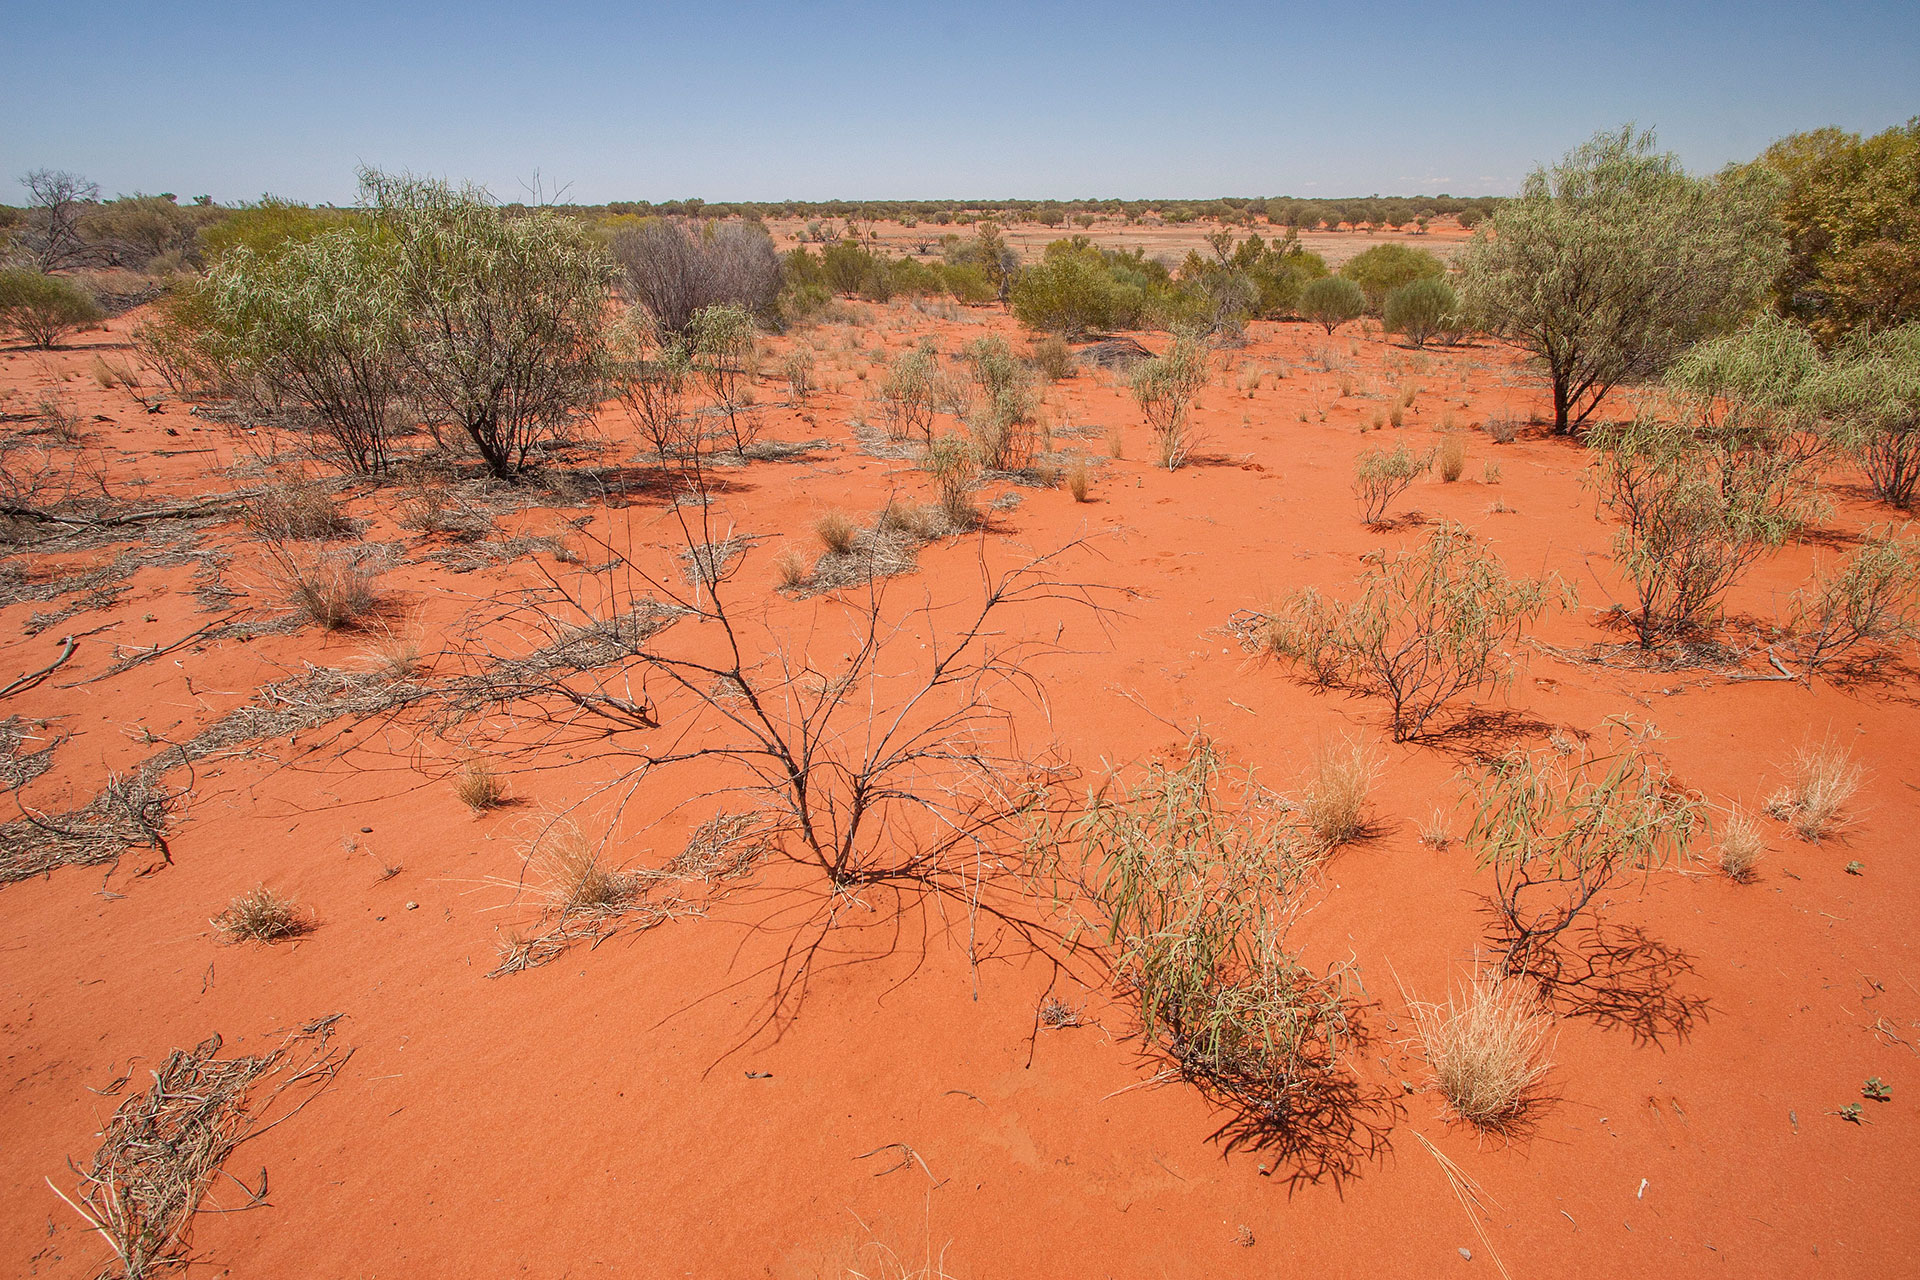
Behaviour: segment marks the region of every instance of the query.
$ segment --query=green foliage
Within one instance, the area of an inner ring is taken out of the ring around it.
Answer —
[[[0,269],[0,325],[16,332],[31,345],[50,350],[72,329],[99,321],[103,313],[90,292],[73,280],[24,269]]]
[[[1414,347],[1421,348],[1435,335],[1457,326],[1460,306],[1457,294],[1443,278],[1423,277],[1393,289],[1385,298],[1384,323],[1388,331],[1400,334]]]
[[[1099,250],[1090,245],[1057,254],[1051,246],[1041,262],[1019,273],[1011,287],[1010,301],[1014,315],[1029,328],[1072,336],[1137,325],[1141,299],[1126,294],[1110,272]]]
[[[1171,471],[1180,468],[1188,458],[1196,442],[1190,423],[1191,399],[1209,381],[1205,350],[1194,336],[1183,334],[1162,354],[1138,363],[1131,374],[1130,389],[1156,439],[1156,461]]]
[[[382,242],[390,245],[401,305],[408,319],[407,355],[414,395],[430,416],[462,429],[494,474],[509,479],[520,475],[536,446],[591,411],[602,395],[607,367],[608,315],[616,269],[610,258],[577,221],[549,209],[510,213],[493,207],[480,190],[365,170],[360,177]]]
[[[939,491],[941,509],[951,527],[957,530],[972,528],[978,516],[971,497],[979,484],[979,466],[974,449],[966,439],[952,434],[933,440],[922,454],[920,465],[933,479]]]
[[[1386,510],[1393,500],[1429,469],[1432,463],[1432,455],[1417,455],[1403,442],[1390,451],[1369,449],[1362,452],[1356,459],[1353,484],[1353,491],[1362,508],[1363,519],[1370,527],[1383,524]]]
[[[358,214],[329,209],[319,209],[264,195],[259,202],[234,208],[200,233],[201,250],[210,261],[216,262],[235,249],[244,248],[259,258],[272,258],[327,231],[364,220]]]
[[[704,306],[693,313],[688,328],[690,367],[706,386],[717,407],[725,414],[735,451],[744,454],[758,436],[758,420],[747,401],[745,390],[749,386],[756,347],[756,328],[753,316],[744,306],[730,303]]]
[[[1632,618],[1643,647],[1712,627],[1726,592],[1762,554],[1778,547],[1818,511],[1809,453],[1780,447],[1789,438],[1787,425],[1771,415],[1735,413],[1731,418],[1710,405],[1694,423],[1666,422],[1647,410],[1630,422],[1596,428],[1591,441],[1596,459],[1592,482],[1622,524],[1615,537],[1615,560],[1633,582],[1638,604]]]
[[[1468,307],[1485,326],[1526,348],[1545,364],[1552,382],[1556,431],[1566,432],[1585,422],[1615,385],[1657,375],[1693,342],[1732,326],[1754,309],[1784,255],[1772,218],[1780,183],[1762,170],[1731,170],[1711,180],[1690,178],[1673,155],[1655,153],[1652,133],[1625,129],[1598,135],[1554,167],[1531,173],[1519,197],[1503,204],[1488,227],[1481,227],[1462,259],[1461,286]]]
[[[1358,285],[1345,277],[1329,276],[1310,281],[1302,288],[1297,308],[1302,318],[1321,325],[1329,335],[1341,324],[1364,314],[1366,302],[1364,294]]]
[[[916,350],[897,357],[891,364],[878,394],[890,436],[897,440],[909,439],[916,435],[923,437],[926,443],[932,444],[932,425],[935,409],[935,385],[937,368],[933,354],[925,350]]]
[[[1920,117],[1866,139],[1833,128],[1794,135],[1773,144],[1755,164],[1783,176],[1786,190],[1778,213],[1788,241],[1786,259],[1774,284],[1775,302],[1783,313],[1804,322],[1827,344],[1856,329],[1884,329],[1920,318]]]
[[[1512,678],[1512,664],[1505,651],[1516,642],[1523,626],[1544,611],[1550,599],[1548,582],[1508,576],[1499,558],[1475,541],[1465,527],[1443,522],[1420,547],[1384,556],[1361,577],[1359,597],[1349,604],[1327,601],[1309,588],[1288,598],[1269,627],[1269,650],[1301,665],[1314,681],[1385,698],[1390,703],[1393,740],[1405,741],[1422,735],[1435,714],[1451,700],[1477,690],[1493,689]]]
[[[1838,344],[1829,363],[1808,380],[1805,396],[1808,407],[1831,423],[1835,438],[1860,464],[1876,497],[1902,510],[1912,508],[1920,481],[1920,324],[1919,320],[1872,336],[1859,336]]]
[[[1198,737],[1178,766],[1150,765],[1140,782],[1124,790],[1110,780],[1073,829],[1097,869],[1096,894],[1107,912],[1117,975],[1138,1002],[1144,1036],[1162,1046],[1182,1072],[1218,1097],[1272,1122],[1313,1110],[1317,1099],[1338,1082],[1340,1048],[1351,1027],[1352,1014],[1343,973],[1315,974],[1285,948],[1285,934],[1312,858],[1284,821],[1281,805],[1248,775],[1229,778],[1208,741]]]
[[[1440,259],[1429,251],[1394,243],[1376,245],[1341,265],[1339,275],[1358,284],[1366,298],[1368,311],[1376,316],[1382,314],[1388,294],[1416,280],[1444,278],[1446,269]]]
[[[1478,768],[1470,780],[1468,802],[1474,814],[1465,838],[1481,865],[1495,875],[1492,940],[1506,976],[1530,975],[1550,985],[1560,977],[1565,955],[1560,939],[1583,915],[1605,906],[1607,892],[1634,875],[1643,876],[1683,855],[1701,822],[1701,801],[1675,786],[1663,761],[1648,749],[1650,733],[1624,721],[1610,722],[1604,755],[1585,745],[1568,756],[1552,750],[1504,756]]]
[[[386,245],[364,228],[342,228],[282,246],[276,254],[263,256],[242,245],[225,253],[207,281],[222,365],[233,372],[258,378],[312,419],[336,460],[357,473],[378,473],[387,470],[398,405],[406,390],[407,322],[393,258]]]

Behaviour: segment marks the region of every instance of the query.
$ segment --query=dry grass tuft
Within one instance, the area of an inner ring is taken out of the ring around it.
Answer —
[[[349,630],[372,616],[380,601],[376,587],[378,572],[352,553],[304,555],[279,546],[270,552],[281,588],[289,604],[309,620],[328,630]]]
[[[210,920],[223,941],[230,943],[249,941],[272,943],[299,938],[311,932],[314,925],[308,912],[291,899],[282,897],[261,885],[233,898],[226,910]]]
[[[422,666],[422,643],[417,635],[394,633],[391,629],[383,628],[381,635],[371,643],[363,655],[374,671],[396,682],[409,680],[421,672]]]
[[[853,548],[858,531],[858,527],[851,517],[840,511],[829,511],[815,521],[814,530],[824,547],[832,553],[843,555],[849,553]]]
[[[1734,805],[1723,824],[1718,845],[1720,869],[1731,879],[1738,883],[1748,883],[1754,879],[1756,865],[1765,852],[1765,840],[1759,825],[1742,807]]]
[[[1466,459],[1466,448],[1458,434],[1449,433],[1443,438],[1438,452],[1437,465],[1443,482],[1453,483],[1459,480],[1464,471]]]
[[[1789,824],[1801,839],[1816,842],[1851,822],[1844,808],[1858,792],[1865,770],[1853,760],[1845,747],[1829,737],[1817,745],[1802,747],[1788,772],[1788,783],[1767,800],[1767,813]]]
[[[1063,481],[1075,502],[1084,503],[1088,501],[1092,477],[1091,466],[1086,458],[1076,455],[1067,464],[1062,472]]]
[[[294,540],[321,540],[341,537],[351,531],[351,525],[338,509],[326,487],[308,477],[294,476],[271,483],[245,505],[245,523],[257,535],[277,541]]]
[[[1312,836],[1323,849],[1331,849],[1365,836],[1369,831],[1368,800],[1381,768],[1381,760],[1370,742],[1357,735],[1345,735],[1322,744],[1314,754],[1309,781],[1298,807]]]
[[[1459,1117],[1483,1130],[1502,1133],[1523,1119],[1551,1065],[1546,1052],[1552,1021],[1527,983],[1478,972],[1469,988],[1443,1005],[1410,1002],[1421,1042],[1440,1090]]]
[[[526,852],[529,873],[536,891],[552,910],[562,913],[615,911],[636,896],[639,886],[637,876],[608,867],[602,862],[600,852],[575,823],[562,819],[552,819]]]
[[[501,807],[508,800],[508,794],[504,783],[486,760],[476,758],[464,764],[454,779],[455,792],[460,801],[477,814]]]
[[[809,576],[808,567],[804,558],[796,549],[788,548],[773,562],[777,581],[782,588],[791,590],[804,586]]]
[[[649,882],[667,877],[612,868],[603,862],[600,851],[573,821],[552,815],[541,819],[538,831],[524,848],[525,869],[519,882],[495,882],[531,894],[543,905],[540,920],[530,933],[506,933],[501,940],[498,963],[486,976],[495,977],[550,963],[578,941],[599,941],[627,921],[644,930],[681,915],[699,914],[699,909],[674,896],[655,901],[648,898]]]

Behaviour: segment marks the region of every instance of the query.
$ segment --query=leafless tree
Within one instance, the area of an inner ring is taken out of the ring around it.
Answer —
[[[21,240],[37,269],[46,274],[88,265],[94,258],[94,248],[82,237],[80,225],[86,206],[98,200],[100,193],[98,185],[68,171],[41,169],[32,171],[20,180],[31,195],[27,229]]]
[[[615,235],[611,250],[624,269],[633,294],[654,321],[663,342],[685,339],[697,312],[711,306],[735,304],[760,317],[770,312],[780,286],[780,263],[769,236],[757,227],[727,224],[696,228],[682,223],[657,220]]]

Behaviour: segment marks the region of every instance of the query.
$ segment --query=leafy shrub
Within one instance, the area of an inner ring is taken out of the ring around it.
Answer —
[[[1366,299],[1360,287],[1344,277],[1330,276],[1308,282],[1302,289],[1298,305],[1299,313],[1305,320],[1320,324],[1329,335],[1341,324],[1364,314]]]
[[[920,465],[933,479],[939,491],[941,510],[953,528],[963,530],[971,528],[979,518],[971,497],[979,484],[979,464],[974,450],[966,440],[949,434],[934,440],[923,453]]]
[[[1645,732],[1623,721],[1612,723],[1601,755],[1586,745],[1564,756],[1557,751],[1512,754],[1481,766],[1470,779],[1469,801],[1474,814],[1465,841],[1495,878],[1493,941],[1504,976],[1532,975],[1550,984],[1560,974],[1562,936],[1584,913],[1604,907],[1608,892],[1629,876],[1646,874],[1684,853],[1700,821],[1700,801],[1675,786],[1663,761],[1647,749]]]
[[[811,352],[801,348],[796,348],[787,355],[782,364],[782,373],[788,385],[790,398],[795,405],[806,403],[814,388],[814,376],[815,362]]]
[[[1813,408],[1835,423],[1835,435],[1860,464],[1876,497],[1902,510],[1911,508],[1920,485],[1920,321],[1854,341],[1837,350],[1832,361],[1811,379],[1807,397]]]
[[[725,413],[734,449],[743,455],[758,437],[759,423],[747,396],[756,349],[755,321],[745,308],[734,304],[717,304],[702,308],[693,315],[689,328],[691,369],[707,387],[717,407]]]
[[[936,391],[935,379],[937,370],[933,353],[921,349],[902,354],[891,363],[879,390],[878,396],[889,434],[895,440],[910,439],[916,435],[931,443]]]
[[[1920,540],[1899,531],[1872,531],[1836,575],[1817,576],[1811,586],[1794,595],[1790,625],[1798,656],[1810,674],[1842,661],[1870,658],[1915,635],[1920,623]]]
[[[1446,269],[1439,258],[1427,250],[1390,243],[1374,246],[1341,265],[1339,276],[1361,287],[1369,313],[1380,315],[1390,294],[1418,280],[1442,280]]]
[[[1300,665],[1314,682],[1350,688],[1389,700],[1393,740],[1402,742],[1422,734],[1435,713],[1454,698],[1475,690],[1492,688],[1512,679],[1512,664],[1503,652],[1548,604],[1548,585],[1540,580],[1510,578],[1497,557],[1479,545],[1465,528],[1445,522],[1420,547],[1384,556],[1360,578],[1360,597],[1349,605],[1328,601],[1309,588],[1285,599],[1264,632],[1266,647],[1277,656]]]
[[[52,349],[70,330],[99,321],[103,313],[91,294],[73,280],[22,269],[0,270],[0,324],[15,331],[30,344],[42,349]]]
[[[1400,334],[1415,348],[1424,347],[1428,340],[1455,322],[1454,317],[1459,308],[1459,298],[1443,278],[1423,277],[1396,288],[1387,295],[1384,305],[1384,323],[1389,332]]]
[[[1356,458],[1353,491],[1362,508],[1363,518],[1368,525],[1377,526],[1383,522],[1387,508],[1397,496],[1413,484],[1431,466],[1431,457],[1417,455],[1401,442],[1392,451],[1367,449]]]
[[[1308,866],[1271,797],[1246,777],[1230,784],[1240,793],[1237,806],[1223,794],[1223,769],[1205,739],[1189,744],[1186,761],[1176,766],[1151,765],[1141,781],[1123,791],[1111,781],[1074,828],[1097,868],[1096,894],[1108,913],[1116,972],[1138,1003],[1144,1035],[1164,1048],[1181,1072],[1223,1100],[1278,1122],[1306,1110],[1340,1077],[1339,1054],[1353,1017],[1342,973],[1316,974],[1285,949],[1285,927],[1295,889]]]
[[[1182,334],[1163,354],[1138,363],[1130,376],[1130,389],[1155,437],[1157,462],[1171,471],[1183,465],[1196,443],[1189,419],[1192,398],[1209,381],[1205,351],[1194,338]]]

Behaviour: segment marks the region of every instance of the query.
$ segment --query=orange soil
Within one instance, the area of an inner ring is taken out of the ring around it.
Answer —
[[[1584,732],[1623,712],[1656,722],[1680,780],[1715,802],[1759,805],[1808,736],[1833,733],[1871,770],[1845,838],[1805,845],[1772,821],[1757,883],[1737,886],[1699,862],[1616,894],[1610,915],[1692,955],[1677,995],[1708,1003],[1689,1031],[1649,1043],[1584,1017],[1558,1023],[1550,1101],[1529,1135],[1501,1142],[1449,1121],[1427,1080],[1399,988],[1434,999],[1469,971],[1486,883],[1463,848],[1429,849],[1417,832],[1457,795],[1458,752],[1386,744],[1378,837],[1337,854],[1296,937],[1314,965],[1356,959],[1373,1003],[1357,1073],[1396,1095],[1387,1150],[1342,1179],[1290,1183],[1291,1164],[1211,1137],[1226,1118],[1184,1084],[1147,1085],[1163,1067],[1089,960],[1060,965],[983,928],[972,970],[963,916],[877,894],[816,968],[796,1019],[769,1027],[764,1008],[792,909],[818,887],[779,865],[709,913],[572,952],[545,968],[488,981],[498,934],[531,914],[484,880],[517,874],[516,837],[534,806],[572,803],[602,774],[587,764],[511,775],[517,808],[471,818],[445,779],[457,746],[338,727],[201,765],[166,867],[149,854],[0,888],[0,1006],[6,1095],[0,1109],[0,1255],[15,1275],[92,1275],[105,1249],[52,1194],[119,1099],[88,1092],[219,1030],[233,1053],[335,1010],[356,1056],[330,1089],[230,1162],[249,1185],[270,1171],[269,1205],[195,1220],[196,1273],[249,1276],[566,1275],[834,1276],[938,1256],[956,1277],[1491,1274],[1495,1263],[1419,1134],[1479,1183],[1487,1237],[1513,1276],[1909,1275],[1919,1253],[1920,979],[1912,932],[1920,747],[1909,671],[1854,689],[1574,665],[1523,646],[1507,704],[1518,717]],[[1316,691],[1241,653],[1221,624],[1307,582],[1344,596],[1368,552],[1422,536],[1364,529],[1347,486],[1360,449],[1542,404],[1540,383],[1511,352],[1487,345],[1414,354],[1369,338],[1261,323],[1200,400],[1205,457],[1175,474],[1151,467],[1147,434],[1122,386],[1086,373],[1049,391],[1053,424],[1120,428],[1126,459],[1104,464],[1088,505],[1043,489],[995,516],[990,557],[1095,538],[1072,572],[1137,591],[1109,633],[1066,616],[1074,657],[1047,663],[1052,717],[1021,711],[1023,740],[1058,747],[1089,773],[1171,747],[1197,722],[1277,789],[1294,786],[1314,743],[1347,726],[1384,738],[1378,702]],[[138,571],[122,596],[30,636],[31,602],[0,609],[0,678],[45,664],[62,634],[102,627],[53,678],[0,707],[71,735],[22,800],[58,810],[150,754],[135,726],[178,740],[305,663],[354,667],[369,641],[308,631],[183,648],[110,679],[79,685],[137,647],[173,643],[229,610],[278,608],[254,542],[233,525],[203,543],[230,556],[222,614],[200,611],[192,562]],[[834,442],[801,462],[759,462],[732,478],[721,519],[760,536],[738,583],[770,593],[773,560],[831,506],[866,515],[925,477],[852,447],[868,351],[1013,329],[992,309],[936,320],[903,305],[812,331],[827,389],[796,411],[769,377],[759,388],[773,436]],[[1504,447],[1474,433],[1464,480],[1422,480],[1397,508],[1467,522],[1520,571],[1554,570],[1579,585],[1581,604],[1538,630],[1560,646],[1618,639],[1595,619],[1621,592],[1575,445],[1531,431]],[[173,403],[153,417],[85,372],[129,327],[124,319],[56,354],[0,354],[1,410],[26,413],[50,387],[77,404],[118,486],[143,478],[153,499],[242,486],[236,438]],[[393,492],[360,487],[348,503],[371,539],[410,548],[387,582],[434,653],[479,599],[536,580],[533,560],[460,576],[423,561],[432,544],[393,525]],[[207,918],[261,880],[314,906],[320,928],[292,946],[218,947]],[[670,546],[672,522],[644,495],[627,507],[528,513],[503,523],[539,533],[585,513],[599,537]],[[685,816],[653,824],[697,779],[646,786],[623,829],[622,857],[655,866],[679,848]],[[1733,594],[1733,613],[1771,618],[1829,549],[1802,543],[1763,562]],[[974,543],[929,546],[896,598],[961,599],[978,590]],[[1829,543],[1885,517],[1836,475]],[[1421,388],[1403,431],[1359,432],[1407,377]],[[108,562],[108,550],[10,559],[37,580]],[[1036,1032],[1035,1007],[1048,990],[1085,1009],[1086,1026]],[[1876,1074],[1893,1089],[1859,1127],[1834,1115]],[[772,606],[779,627],[836,617],[831,597]],[[611,412],[603,426],[622,457],[632,432]],[[1017,624],[1051,638],[1057,619],[1026,615]],[[899,1143],[925,1163],[888,1172]]]

